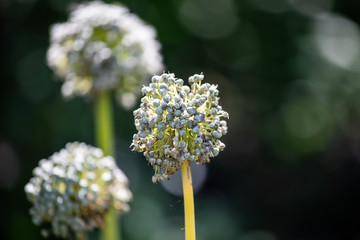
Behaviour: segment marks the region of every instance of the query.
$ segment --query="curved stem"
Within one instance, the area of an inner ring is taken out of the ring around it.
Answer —
[[[183,191],[184,201],[185,223],[185,239],[188,240],[194,240],[196,239],[195,230],[195,219],[194,204],[193,193],[192,178],[191,173],[190,162],[188,159],[181,165],[182,175]]]
[[[95,111],[96,138],[97,146],[103,149],[104,155],[114,156],[114,138],[113,117],[111,101],[111,94],[108,92],[101,92],[96,100]],[[117,224],[118,217],[116,212],[111,208],[105,217],[106,224],[101,230],[103,240],[120,240],[120,236]]]

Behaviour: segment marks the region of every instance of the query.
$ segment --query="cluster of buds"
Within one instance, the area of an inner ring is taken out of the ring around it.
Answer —
[[[54,25],[51,30],[51,44],[47,54],[48,64],[63,81],[62,92],[65,97],[71,97],[77,95],[85,95],[92,92],[107,90],[114,90],[123,106],[129,108],[136,102],[136,90],[153,74],[163,70],[162,58],[159,52],[161,46],[156,39],[156,32],[154,28],[146,24],[135,15],[130,13],[126,7],[112,4],[106,4],[99,1],[94,1],[78,5],[71,13],[68,22]]]
[[[128,202],[133,197],[128,187],[128,180],[124,173],[118,168],[113,158],[109,156],[103,156],[102,150],[82,143],[75,142],[66,144],[66,148],[39,162],[39,166],[35,168],[33,172],[34,176],[25,187],[25,191],[29,200],[34,206],[29,210],[35,225],[45,225],[50,223],[51,227],[42,229],[42,235],[47,236],[51,233],[59,237],[68,238],[71,236],[79,237],[84,235],[88,231],[94,228],[104,226],[105,222],[104,215],[111,209],[115,209],[119,214],[129,210]]]
[[[174,74],[164,74],[160,76],[153,76],[150,85],[142,87],[142,92],[144,96],[141,100],[140,108],[134,111],[135,125],[138,133],[134,135],[131,146],[134,151],[143,152],[148,162],[153,166],[155,173],[152,179],[154,183],[168,178],[178,170],[186,159],[201,164],[209,162],[211,157],[215,157],[225,148],[225,144],[220,141],[220,138],[227,133],[227,123],[221,118],[229,118],[229,114],[219,105],[218,100],[219,100],[217,86],[206,83],[201,83],[204,77],[202,74],[197,74],[189,78],[190,87],[184,84],[183,79],[176,79]]]

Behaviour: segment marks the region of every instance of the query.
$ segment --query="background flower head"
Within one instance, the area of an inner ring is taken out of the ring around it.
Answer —
[[[73,234],[80,235],[96,227],[100,227],[105,224],[104,216],[111,207],[120,213],[129,210],[128,202],[133,197],[128,187],[128,180],[124,173],[117,167],[114,159],[110,156],[103,156],[102,150],[82,143],[75,142],[73,143],[68,143],[65,148],[54,154],[47,159],[40,160],[38,167],[33,170],[34,177],[31,178],[29,183],[25,186],[25,190],[28,200],[34,205],[30,210],[34,224],[39,225],[51,224],[51,228],[42,230],[43,235],[47,236],[51,233],[60,237],[67,238]]]
[[[131,108],[136,100],[137,89],[151,75],[159,72],[163,69],[162,58],[159,52],[161,46],[156,39],[156,32],[154,28],[146,24],[135,15],[130,13],[126,7],[120,5],[108,4],[97,1],[79,4],[71,13],[68,22],[56,24],[50,29],[51,41],[47,56],[48,65],[55,71],[56,75],[64,81],[62,92],[65,97],[69,97],[77,95],[85,95],[93,92],[111,89],[116,91],[120,103],[127,108]]]
[[[155,171],[153,178],[153,182],[166,179],[181,167],[186,158],[199,164],[203,164],[210,161],[209,158],[217,156],[225,147],[225,144],[220,141],[220,138],[227,133],[227,123],[221,118],[229,118],[228,113],[223,110],[218,101],[219,100],[217,86],[202,82],[204,75],[200,74],[196,74],[189,78],[190,87],[184,84],[183,79],[176,79],[174,74],[167,74],[165,73],[160,76],[153,76],[151,85],[142,87],[142,92],[144,96],[141,100],[141,104],[140,108],[134,111],[135,123],[138,133],[134,135],[132,146],[133,150],[143,152],[145,157],[153,167]]]

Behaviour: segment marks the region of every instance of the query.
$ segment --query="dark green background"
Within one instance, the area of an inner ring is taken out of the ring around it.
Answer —
[[[229,133],[223,138],[227,148],[207,166],[207,178],[202,190],[195,195],[198,240],[226,239],[259,240],[360,239],[360,70],[360,32],[360,2],[355,0],[245,0],[241,1],[221,0],[125,0],[124,4],[133,12],[157,29],[167,71],[174,72],[177,77],[187,79],[191,74],[203,72],[206,80],[219,86],[222,107],[230,113]],[[49,43],[49,28],[53,23],[67,21],[67,5],[76,1],[67,0],[1,0],[0,6],[0,239],[40,239],[40,230],[32,224],[28,211],[30,207],[23,190],[39,160],[47,157],[64,147],[67,142],[78,141],[94,144],[92,101],[81,98],[65,101],[60,94],[61,82],[57,81],[46,64],[45,56]],[[152,171],[141,154],[134,153],[128,148],[135,130],[131,111],[123,111],[114,103],[118,164],[128,175],[134,196],[130,211],[121,221],[124,239],[183,239],[183,203],[181,197],[173,196],[158,184],[151,184]],[[305,7],[305,3],[315,4],[315,8]]]

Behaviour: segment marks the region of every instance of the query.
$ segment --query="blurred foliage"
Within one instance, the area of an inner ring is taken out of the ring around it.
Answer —
[[[132,11],[157,29],[167,70],[185,79],[195,73],[203,72],[207,81],[219,84],[221,104],[230,114],[229,133],[223,139],[228,148],[207,166],[207,179],[201,191],[195,196],[198,239],[235,239],[258,240],[299,239],[360,239],[358,227],[360,192],[360,51],[360,2],[353,0],[207,0],[147,0],[135,1],[125,0],[124,4]],[[68,6],[78,1],[67,0],[5,0],[0,3],[1,88],[0,96],[0,239],[40,239],[40,230],[32,224],[28,211],[29,207],[23,189],[38,161],[59,150],[68,142],[76,140],[94,144],[92,103],[81,98],[65,101],[60,94],[60,84],[45,63],[45,55],[49,42],[49,28],[53,23],[66,21]],[[173,196],[162,187],[151,183],[152,170],[146,163],[142,155],[130,152],[129,147],[134,129],[132,112],[117,108],[114,101],[117,144],[117,162],[129,177],[134,197],[131,211],[122,220],[124,239],[183,239],[183,207],[181,197]]]

